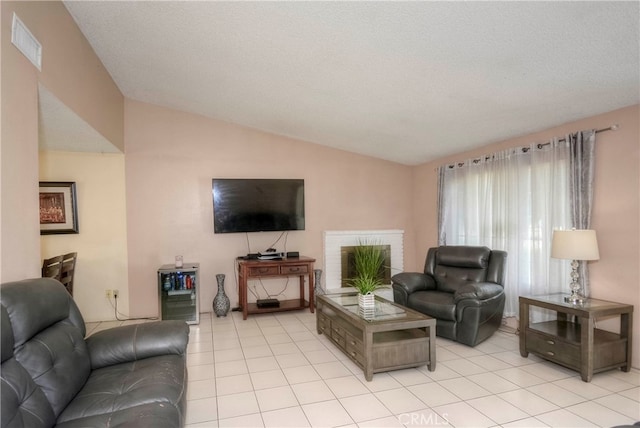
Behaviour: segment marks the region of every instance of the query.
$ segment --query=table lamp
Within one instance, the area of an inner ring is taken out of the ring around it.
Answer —
[[[564,298],[565,302],[575,304],[580,304],[584,302],[584,297],[579,294],[580,289],[578,268],[580,260],[599,260],[599,254],[595,230],[554,230],[552,239],[551,258],[566,259],[572,260],[571,265],[571,281],[570,285],[571,291],[571,295]]]

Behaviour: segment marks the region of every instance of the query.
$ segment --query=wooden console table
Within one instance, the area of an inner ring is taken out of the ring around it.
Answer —
[[[300,257],[274,260],[240,260],[238,264],[239,276],[239,305],[241,306],[243,314],[243,319],[246,320],[249,314],[254,314],[285,311],[304,309],[308,307],[313,314],[314,310],[314,265],[315,259],[307,257],[301,256]],[[247,292],[247,281],[253,279],[283,277],[288,277],[295,276],[299,277],[299,299],[284,300],[280,300],[279,307],[271,307],[259,308],[256,303],[248,303]],[[308,290],[309,300],[305,301],[304,285],[305,281],[305,277],[308,277]]]
[[[594,373],[616,368],[620,368],[626,372],[630,371],[632,358],[632,325],[633,305],[624,304],[594,299],[586,299],[583,304],[573,304],[564,302],[562,293],[549,295],[525,297],[519,297],[520,319],[520,354],[527,358],[529,351],[540,357],[580,372],[583,381],[590,382]],[[595,328],[596,317],[620,315],[620,333],[618,334]],[[530,323],[530,305],[558,312],[556,320],[534,323]],[[571,322],[567,316],[573,316],[577,318],[575,322]]]

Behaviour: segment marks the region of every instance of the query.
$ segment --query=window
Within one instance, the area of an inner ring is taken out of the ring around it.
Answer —
[[[504,316],[517,316],[519,295],[527,295],[566,291],[568,280],[565,262],[550,258],[552,230],[570,228],[569,167],[569,144],[556,141],[549,144],[507,150],[482,158],[440,168],[440,211],[439,240],[441,245],[483,245],[492,249],[508,251],[505,287],[506,300]]]

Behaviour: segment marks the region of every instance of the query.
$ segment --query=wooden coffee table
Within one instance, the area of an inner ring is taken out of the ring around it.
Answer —
[[[339,294],[318,295],[316,304],[317,334],[324,334],[363,370],[367,381],[371,381],[374,373],[420,366],[426,364],[430,372],[436,369],[436,347],[435,340],[436,320],[418,312],[401,306],[377,296],[375,315],[365,318],[359,314],[357,293],[343,293]]]

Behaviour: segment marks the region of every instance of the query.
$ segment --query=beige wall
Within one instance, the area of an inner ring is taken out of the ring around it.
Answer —
[[[416,243],[416,253],[418,261],[424,258],[427,248],[437,244],[437,220],[436,203],[437,187],[436,168],[441,165],[490,153],[506,148],[546,141],[553,137],[585,129],[602,129],[618,123],[620,130],[604,132],[597,135],[594,198],[592,218],[592,228],[597,231],[601,260],[590,263],[592,297],[633,304],[637,312],[640,308],[640,152],[640,107],[637,105],[573,122],[544,131],[462,153],[419,166],[414,170],[415,194],[414,216],[417,234]],[[633,367],[640,367],[640,316],[636,315],[634,319],[634,348]],[[617,331],[617,321],[607,320],[599,325]]]
[[[211,180],[215,177],[242,178],[305,178],[306,231],[289,232],[286,250],[317,258],[316,267],[323,268],[322,232],[326,230],[367,229],[402,229],[406,231],[407,260],[412,261],[413,235],[411,224],[411,168],[401,165],[264,133],[199,116],[127,100],[125,111],[126,174],[129,250],[129,277],[131,310],[138,315],[155,315],[157,310],[156,271],[161,264],[174,262],[174,255],[181,254],[187,262],[201,262],[201,311],[210,311],[216,289],[214,276],[218,273],[227,274],[226,289],[234,306],[237,302],[234,259],[248,252],[245,234],[213,234]],[[265,250],[278,237],[278,233],[250,233],[251,251]],[[283,287],[285,280],[278,280],[270,291],[276,291]],[[289,291],[296,295],[295,281],[289,281]],[[276,249],[284,250],[280,243]]]
[[[74,281],[74,299],[78,305],[86,321],[98,321],[115,319],[114,307],[105,296],[105,289],[119,289],[118,311],[128,316],[127,244],[124,166],[124,154],[73,153],[49,151],[40,153],[40,181],[72,181],[76,182],[79,226],[80,234],[47,235],[41,236],[41,258],[46,258],[70,252],[78,252]]]
[[[0,183],[1,187],[1,265],[0,280],[4,282],[40,275],[40,243],[38,217],[38,84],[39,80],[52,93],[116,146],[123,150],[123,97],[79,30],[61,2],[17,2],[1,1],[0,5],[1,11],[1,102],[2,118]],[[43,46],[42,72],[38,71],[11,43],[11,23],[14,10]]]

